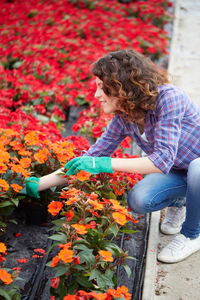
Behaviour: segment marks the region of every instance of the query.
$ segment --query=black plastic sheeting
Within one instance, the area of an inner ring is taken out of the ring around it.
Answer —
[[[37,208],[30,208],[20,207],[15,212],[15,217],[19,223],[17,224],[8,223],[8,230],[5,236],[0,236],[0,240],[5,243],[8,249],[8,253],[4,267],[10,268],[17,267],[21,267],[21,271],[19,275],[22,279],[16,283],[20,288],[22,300],[50,300],[50,290],[51,280],[54,276],[53,268],[46,267],[46,263],[52,259],[56,254],[54,250],[41,258],[34,258],[31,256],[35,254],[34,249],[41,248],[48,251],[52,244],[52,240],[48,237],[53,234],[50,230],[52,226],[50,216],[43,212],[41,206]],[[119,286],[124,285],[128,287],[129,291],[132,295],[132,300],[141,300],[145,261],[149,226],[149,214],[147,214],[142,217],[133,213],[133,217],[140,220],[137,224],[130,223],[130,229],[136,230],[136,232],[132,234],[122,234],[116,238],[116,243],[122,248],[131,256],[135,258],[135,260],[126,260],[131,270],[131,275],[128,279],[126,272],[122,266],[119,266],[117,270],[117,285]],[[66,124],[66,129],[64,136],[72,135],[71,128],[73,124],[77,121],[79,108],[72,107],[68,112],[68,120]],[[26,263],[20,263],[16,260],[19,258],[25,258],[29,261]],[[16,233],[22,234],[16,238]],[[37,215],[38,211],[41,214]]]
[[[28,224],[24,221],[26,218],[25,213],[22,209],[20,212],[20,218],[16,212],[16,217],[18,224],[8,224],[8,230],[5,236],[1,237],[1,240],[6,243],[9,253],[6,258],[5,267],[11,268],[16,267],[21,267],[20,277],[23,279],[17,282],[17,284],[21,290],[22,300],[50,300],[50,290],[51,280],[54,276],[53,268],[47,267],[46,263],[52,259],[52,257],[56,255],[56,249],[41,258],[31,258],[35,254],[34,249],[37,248],[41,248],[48,251],[52,244],[52,240],[48,237],[53,234],[50,230],[51,226],[51,220],[47,224],[41,225]],[[119,266],[117,270],[117,285],[119,286],[124,285],[128,287],[129,291],[132,295],[132,300],[140,300],[142,291],[143,280],[145,261],[149,224],[149,214],[143,216],[137,224],[130,223],[130,229],[136,230],[136,232],[132,234],[122,234],[116,238],[116,243],[131,256],[135,258],[135,260],[127,260],[126,262],[131,270],[131,275],[128,279],[126,272],[122,266]],[[17,258],[25,258],[29,261],[26,263],[18,263]],[[20,237],[16,237],[16,233],[20,233]],[[133,214],[133,217],[138,218],[138,215]]]

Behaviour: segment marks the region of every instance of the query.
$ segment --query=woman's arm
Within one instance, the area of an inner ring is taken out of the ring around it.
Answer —
[[[143,174],[158,173],[162,173],[162,171],[154,165],[152,161],[147,157],[142,157],[138,158],[124,158],[126,159],[120,158],[113,158],[111,159],[111,163],[113,171],[119,171],[131,173],[139,173]]]

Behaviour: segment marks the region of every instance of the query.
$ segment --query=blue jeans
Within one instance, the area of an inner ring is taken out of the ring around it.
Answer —
[[[197,158],[190,163],[187,174],[187,180],[186,175],[183,171],[171,171],[168,175],[159,173],[155,173],[145,176],[145,178],[138,182],[134,187],[133,191],[130,191],[128,195],[128,205],[134,212],[143,214],[149,212],[157,211],[169,206],[173,206],[180,207],[184,205],[184,200],[186,196],[185,205],[186,203],[186,219],[182,226],[181,233],[190,238],[195,238],[199,236],[200,232],[200,158]]]

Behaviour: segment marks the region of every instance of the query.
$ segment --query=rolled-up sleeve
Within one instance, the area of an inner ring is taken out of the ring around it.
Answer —
[[[95,144],[91,146],[89,150],[83,155],[90,156],[111,156],[111,154],[115,151],[118,146],[123,140],[127,135],[124,134],[123,122],[122,121],[120,117],[116,116],[115,115],[106,128],[105,132],[102,135],[96,142]]]
[[[156,108],[157,112],[158,119],[155,126],[154,139],[154,150],[152,154],[148,155],[148,158],[153,162],[156,167],[160,169],[163,173],[168,174],[173,165],[176,158],[178,149],[181,132],[182,120],[184,116],[186,106],[183,93],[179,93],[172,91],[165,91],[163,95],[161,94]]]

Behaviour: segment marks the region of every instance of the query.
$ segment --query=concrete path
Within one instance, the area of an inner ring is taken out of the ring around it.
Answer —
[[[173,237],[161,235],[159,232],[160,212],[154,212],[151,217],[151,222],[148,247],[147,252],[147,257],[142,300],[200,300],[200,251],[194,254],[184,261],[176,264],[166,264],[157,262],[157,254],[163,246],[167,244]],[[175,19],[173,27],[173,31],[170,54],[169,65],[169,72],[171,75],[173,83],[186,91],[195,102],[200,105],[200,0],[175,0]]]

